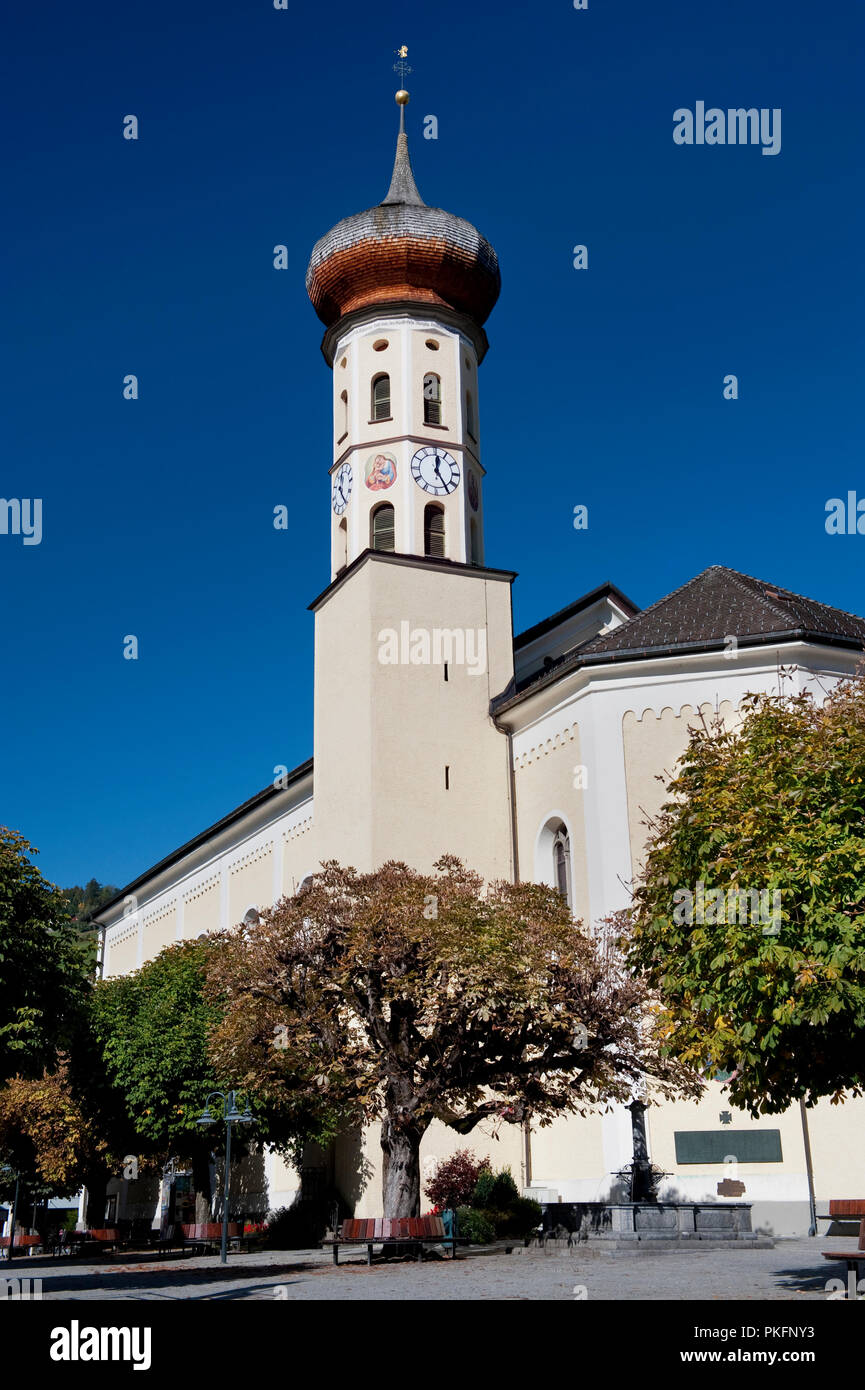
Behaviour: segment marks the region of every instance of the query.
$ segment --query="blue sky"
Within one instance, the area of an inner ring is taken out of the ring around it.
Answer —
[[[417,181],[426,201],[471,218],[498,249],[504,283],[481,376],[487,563],[519,571],[514,596],[517,631],[609,578],[644,607],[712,563],[724,563],[857,613],[865,613],[865,537],[825,534],[826,499],[865,489],[862,446],[862,7],[858,0],[729,0],[724,6],[608,0],[511,5],[440,0],[435,8],[390,4],[273,7],[269,0],[156,0],[129,6],[49,3],[14,9],[3,65],[7,224],[12,282],[5,315],[2,496],[43,499],[42,544],[0,534],[0,581],[4,602],[0,817],[39,846],[42,872],[64,884],[93,877],[122,884],[312,752],[313,621],[305,606],[329,581],[330,384],[303,278],[311,246],[337,219],[380,201],[388,185],[396,129],[394,48],[410,46],[408,129]],[[673,144],[673,110],[706,106],[782,108],[782,151]],[[291,507],[289,531],[272,529],[273,506]],[[122,116],[139,116],[139,141],[122,139]],[[122,659],[123,636],[139,636],[139,661]],[[724,374],[739,376],[739,400],[722,399]],[[122,380],[138,374],[140,400],[123,401]],[[288,246],[289,270],[272,269],[274,244]],[[423,115],[438,116],[439,139],[422,139]],[[572,268],[575,244],[589,246],[589,270]],[[589,530],[572,528],[575,504],[589,506]]]

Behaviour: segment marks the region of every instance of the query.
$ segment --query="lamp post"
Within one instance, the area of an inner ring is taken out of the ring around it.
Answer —
[[[248,1106],[241,1112],[237,1106],[238,1093],[232,1090],[226,1094],[220,1091],[211,1092],[206,1099],[205,1108],[197,1121],[198,1125],[207,1126],[223,1118],[226,1128],[225,1159],[223,1205],[221,1244],[221,1263],[227,1264],[227,1245],[230,1183],[231,1137],[232,1125],[238,1123],[252,1123],[253,1117]],[[215,1098],[222,1102],[222,1115],[212,1113],[210,1109],[210,1101]]]

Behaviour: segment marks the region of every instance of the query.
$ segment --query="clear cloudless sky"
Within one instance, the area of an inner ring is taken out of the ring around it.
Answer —
[[[9,11],[2,61],[4,242],[2,497],[43,499],[42,544],[0,534],[2,629],[0,818],[40,847],[42,872],[65,886],[92,877],[122,885],[312,752],[313,620],[306,606],[329,582],[330,379],[303,281],[311,245],[338,219],[381,201],[388,185],[396,132],[394,49],[409,44],[409,143],[422,197],[472,220],[498,249],[504,281],[481,378],[487,564],[518,570],[514,593],[517,632],[609,578],[644,607],[711,564],[721,563],[865,615],[865,537],[825,534],[826,499],[865,489],[862,441],[863,139],[862,106],[865,11],[860,0],[593,1],[581,12],[568,0],[291,5],[281,12],[268,0],[142,0],[128,4],[44,0]],[[673,144],[673,110],[708,106],[782,108],[782,152]],[[722,399],[724,374],[738,375],[739,400]],[[125,374],[139,376],[140,399],[122,399]],[[139,140],[122,139],[124,115],[139,117]],[[123,660],[124,635],[139,637],[139,660]],[[290,507],[289,530],[273,529],[273,507]],[[575,244],[589,246],[589,269],[573,269]],[[576,504],[589,506],[589,530],[573,529]],[[438,116],[438,140],[423,139],[424,115]],[[288,270],[273,269],[273,247],[288,246]]]

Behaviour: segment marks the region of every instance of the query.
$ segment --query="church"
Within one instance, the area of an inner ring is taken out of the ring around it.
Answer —
[[[330,513],[330,583],[309,605],[316,626],[313,755],[136,878],[99,912],[105,977],[131,972],[173,942],[230,927],[297,890],[329,858],[367,872],[394,858],[426,873],[444,852],[454,852],[486,879],[531,880],[556,887],[587,932],[600,933],[605,916],[627,905],[645,853],[647,826],[701,710],[735,721],[747,692],[822,691],[857,669],[865,649],[865,620],[716,564],[642,611],[612,583],[600,584],[515,637],[510,599],[514,573],[485,566],[480,371],[488,346],[485,327],[502,285],[495,249],[469,221],[425,203],[414,180],[405,128],[406,91],[400,90],[397,147],[390,185],[382,202],[337,223],[313,248],[305,282],[324,329],[322,352],[332,373],[333,435],[327,501]],[[812,1204],[854,1189],[865,1119],[865,1100],[754,1119],[730,1106],[718,1077],[699,1101],[650,1105],[645,1116],[649,1154],[681,1201],[750,1201],[754,1229],[778,1235],[807,1234]],[[470,1146],[511,1170],[520,1189],[546,1203],[603,1200],[632,1153],[631,1113],[620,1105],[604,1113],[558,1120],[544,1130],[505,1124],[474,1131]],[[303,1170],[339,1190],[358,1216],[381,1215],[381,1153],[376,1129],[339,1141]],[[261,1210],[288,1205],[301,1187],[302,1175],[268,1152],[262,1170]],[[466,1144],[459,1135],[436,1122],[423,1141],[424,1168]],[[114,1215],[136,1214],[133,1185],[117,1182]]]

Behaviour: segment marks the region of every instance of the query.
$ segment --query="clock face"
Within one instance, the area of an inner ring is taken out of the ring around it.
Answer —
[[[335,514],[340,515],[346,510],[352,487],[352,469],[350,463],[345,462],[334,476],[332,488],[332,503]]]
[[[434,446],[425,446],[416,451],[411,462],[411,471],[415,480],[424,491],[435,496],[443,496],[452,493],[460,483],[460,467],[448,452]]]

